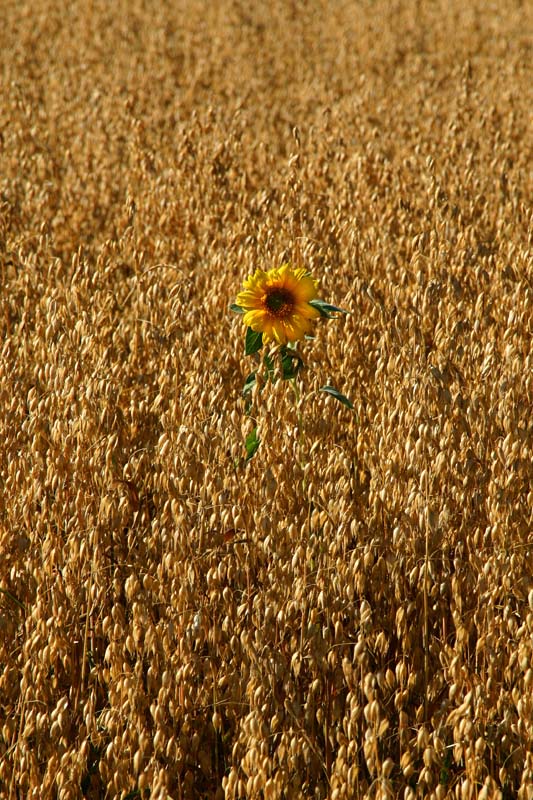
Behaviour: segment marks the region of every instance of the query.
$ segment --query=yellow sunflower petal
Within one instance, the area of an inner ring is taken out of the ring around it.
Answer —
[[[254,274],[248,277],[243,283],[244,288],[253,291],[257,291],[258,287],[263,286],[268,279],[268,274],[262,270],[257,270]]]
[[[293,269],[290,264],[286,263],[267,272],[259,269],[243,281],[243,290],[237,295],[237,302],[245,311],[243,322],[257,332],[263,332],[264,341],[274,341],[281,345],[301,339],[312,330],[312,321],[320,316],[319,311],[308,303],[317,296],[317,283],[309,275],[304,268]]]
[[[250,327],[257,332],[263,330],[265,314],[262,310],[250,310],[245,313],[243,318],[244,324]]]
[[[297,305],[295,309],[295,313],[308,319],[316,319],[320,316],[320,312],[313,306],[308,303],[302,303]]]
[[[292,341],[296,341],[304,338],[305,334],[309,330],[310,326],[306,325],[305,320],[301,318],[296,318],[289,321],[285,322],[285,334],[288,340]]]
[[[264,327],[262,328],[263,336],[263,341],[266,343],[270,341],[274,340],[273,330],[273,326],[271,322],[265,319],[264,323]]]
[[[251,290],[242,290],[237,296],[236,300],[237,304],[246,309],[252,308],[256,308],[261,307],[261,295]]]
[[[315,282],[310,276],[304,276],[301,280],[298,286],[298,295],[302,300],[307,301],[317,298],[317,287]]]
[[[288,338],[286,333],[285,326],[283,321],[276,321],[272,326],[272,330],[270,335],[278,344],[282,345],[287,344]]]
[[[299,279],[294,275],[288,276],[287,280],[288,288],[295,293],[295,295],[299,301],[308,301],[315,298],[317,295],[317,284],[310,276],[305,274],[304,270],[299,270],[299,272],[303,273]]]

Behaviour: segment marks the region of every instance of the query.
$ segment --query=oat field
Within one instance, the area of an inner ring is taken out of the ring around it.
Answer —
[[[0,41],[0,796],[4,800],[148,800],[533,799],[533,7],[525,1],[279,0],[261,4],[234,0],[3,0]],[[350,313],[313,322],[315,337],[296,344],[303,363],[295,387],[276,373],[243,397],[243,385],[260,356],[245,355],[243,319],[229,310],[248,275],[287,263],[304,266],[319,283],[320,296]],[[328,383],[352,401],[351,409],[319,389]],[[245,445],[254,431],[260,446],[249,459]]]

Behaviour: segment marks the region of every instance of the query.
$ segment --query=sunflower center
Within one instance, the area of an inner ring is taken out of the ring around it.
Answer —
[[[290,314],[295,302],[293,294],[286,289],[280,288],[275,288],[267,291],[264,303],[269,312],[275,316],[281,317]]]

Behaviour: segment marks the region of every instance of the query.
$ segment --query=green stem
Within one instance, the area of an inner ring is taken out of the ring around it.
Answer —
[[[6,596],[22,610],[25,611],[25,607],[23,603],[19,601],[16,597],[7,590],[3,589],[0,588],[0,592]]]

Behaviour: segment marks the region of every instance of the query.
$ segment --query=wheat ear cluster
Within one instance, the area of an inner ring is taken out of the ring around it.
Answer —
[[[9,800],[394,800],[533,799],[533,246],[532,9],[529,3],[276,0],[269,2],[9,0],[1,4],[0,57],[0,797]],[[283,343],[297,337],[302,360],[296,397],[287,381],[259,377],[243,397],[250,359],[244,356],[242,320],[227,310],[248,276],[285,265],[306,271],[267,302],[252,296],[252,321]],[[308,272],[345,316],[315,321],[302,288]],[[288,329],[279,307],[301,300],[297,329]],[[318,390],[332,381],[353,408]],[[260,445],[249,460],[244,447],[252,429]]]

